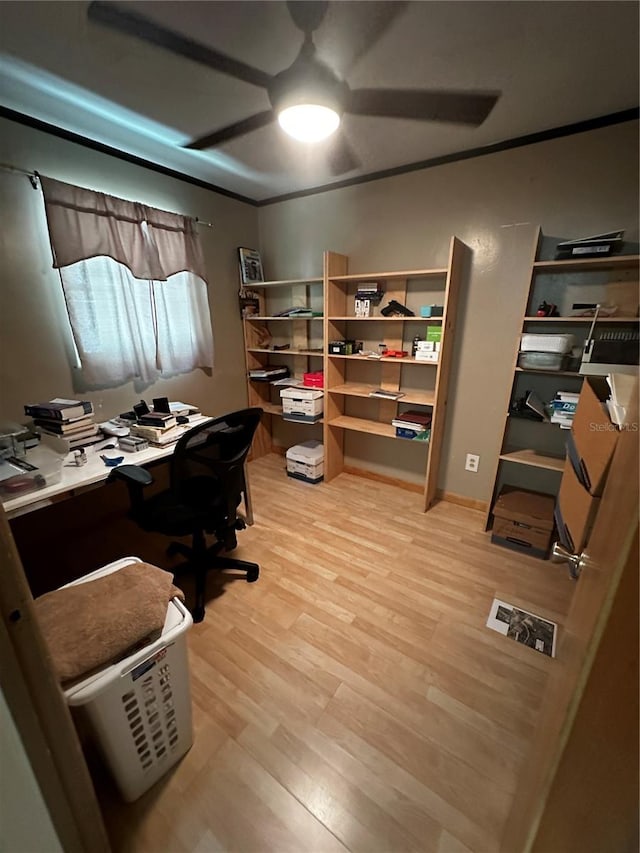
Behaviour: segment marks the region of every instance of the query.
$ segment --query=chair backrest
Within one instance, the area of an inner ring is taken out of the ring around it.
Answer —
[[[244,465],[263,410],[257,407],[237,411],[205,422],[194,427],[179,439],[171,458],[170,489],[187,503],[192,503],[196,500],[206,504],[211,495],[222,498],[228,507],[228,515],[234,515],[245,488]]]

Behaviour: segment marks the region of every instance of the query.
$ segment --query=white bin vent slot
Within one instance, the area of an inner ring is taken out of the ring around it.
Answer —
[[[134,693],[127,693],[122,698],[129,728],[134,744],[138,758],[144,769],[148,768],[152,763],[150,749],[141,711],[137,697]]]

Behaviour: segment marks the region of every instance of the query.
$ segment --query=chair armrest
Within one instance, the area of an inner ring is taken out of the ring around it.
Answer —
[[[153,477],[146,469],[136,465],[122,465],[115,468],[109,473],[108,480],[122,480],[128,485],[142,487],[149,485],[153,482]]]
[[[144,503],[143,488],[153,482],[153,477],[146,469],[136,465],[122,465],[113,469],[109,474],[108,481],[117,480],[124,482],[128,490],[131,507],[131,516],[135,518],[136,514],[140,512]]]

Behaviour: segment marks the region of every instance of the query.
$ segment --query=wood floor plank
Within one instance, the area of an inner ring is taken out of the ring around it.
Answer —
[[[239,534],[235,556],[260,563],[260,579],[254,584],[210,576],[206,619],[187,633],[195,735],[194,746],[167,775],[134,804],[123,804],[97,775],[96,784],[115,853],[412,853],[495,853],[517,779],[531,744],[545,684],[556,662],[485,628],[490,605],[495,596],[563,623],[574,591],[570,581],[548,563],[493,546],[483,528],[483,513],[441,501],[426,515],[419,510],[415,494],[346,474],[314,487],[285,477],[283,458],[270,454],[249,464],[255,523]],[[178,579],[189,595],[190,578]]]

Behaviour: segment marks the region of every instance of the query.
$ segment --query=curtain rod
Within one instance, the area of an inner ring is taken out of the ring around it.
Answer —
[[[23,174],[28,177],[32,187],[34,190],[38,189],[38,184],[39,174],[36,172],[23,169],[10,164],[0,163],[0,171]],[[197,225],[213,228],[212,223],[203,220],[196,217],[192,217]]]

